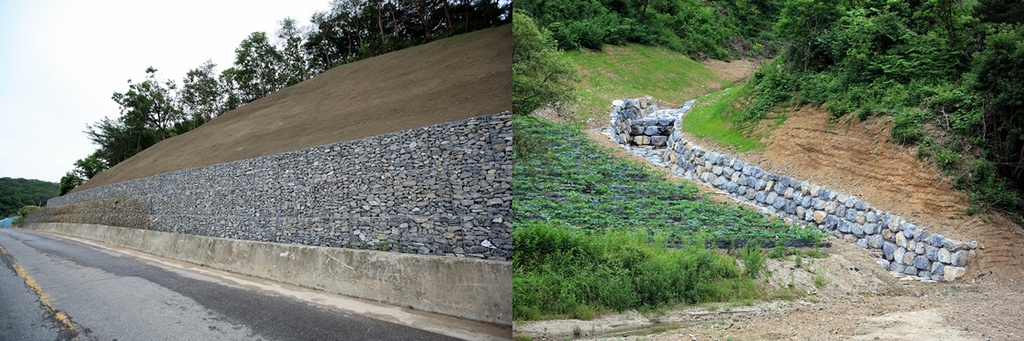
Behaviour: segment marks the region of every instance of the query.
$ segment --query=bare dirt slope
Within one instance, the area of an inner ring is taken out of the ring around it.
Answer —
[[[313,78],[282,90],[223,115],[191,132],[165,140],[100,174],[81,186],[76,191],[166,172],[227,162],[382,134],[511,110],[511,63],[512,53],[511,24],[457,36],[336,67]]]
[[[792,285],[796,294],[793,298],[737,307],[688,308],[650,315],[632,313],[603,316],[593,323],[572,320],[533,322],[516,325],[515,329],[546,339],[570,336],[578,325],[584,338],[634,340],[1008,340],[1024,339],[1024,263],[1024,240],[1017,225],[997,212],[968,217],[966,195],[956,192],[935,166],[917,158],[916,150],[893,143],[889,136],[890,121],[886,118],[844,118],[831,123],[829,111],[805,107],[791,110],[786,121],[765,137],[766,149],[739,155],[744,159],[767,169],[817,183],[853,195],[879,208],[902,215],[909,221],[928,226],[928,230],[963,240],[978,240],[981,246],[970,263],[968,275],[958,283],[920,283],[897,280],[874,264],[874,256],[857,247],[832,238],[828,259],[803,260],[804,266],[797,267],[793,261],[768,262],[773,274],[765,287],[781,292]],[[702,146],[728,152],[709,141],[701,141]],[[706,66],[736,70],[736,66],[720,63]],[[820,275],[826,284],[820,287],[813,282]],[[608,138],[599,134],[590,134],[593,139]]]

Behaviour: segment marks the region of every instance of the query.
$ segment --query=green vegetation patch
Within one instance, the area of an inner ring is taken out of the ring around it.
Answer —
[[[715,247],[798,245],[817,244],[824,236],[818,229],[791,225],[745,208],[702,200],[692,183],[674,184],[655,174],[643,164],[617,159],[607,149],[591,144],[577,126],[520,117],[515,121],[517,137],[533,146],[527,158],[518,151],[513,179],[513,216],[516,226],[513,238],[513,290],[514,318],[522,320],[566,316],[586,318],[602,311],[750,298],[756,291],[751,279],[760,271],[747,273],[738,269],[736,259],[715,251]],[[748,252],[747,259],[758,259]]]
[[[640,45],[630,45],[619,47],[606,47],[603,51],[577,50],[565,52],[578,67],[582,76],[581,82],[578,88],[578,103],[577,112],[580,119],[595,118],[604,119],[609,112],[611,102],[616,99],[652,96],[660,101],[680,106],[686,101],[712,91],[714,85],[729,86],[700,63],[679,53],[663,48]]]
[[[759,142],[765,132],[755,132],[754,128],[759,122],[744,120],[745,104],[751,93],[751,87],[745,82],[742,86],[726,89],[698,99],[693,108],[684,118],[682,130],[687,133],[698,138],[710,138],[716,140],[719,145],[735,147],[740,152],[752,150],[762,150],[765,146]],[[773,128],[782,124],[785,120],[786,116],[777,116],[772,118],[768,128]]]

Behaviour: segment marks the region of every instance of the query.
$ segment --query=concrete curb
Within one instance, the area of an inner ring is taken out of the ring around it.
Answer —
[[[449,257],[425,256],[397,253],[238,240],[100,225],[61,223],[37,223],[23,226],[24,228],[69,235],[111,243],[144,252],[219,269],[349,296],[477,321],[512,326],[512,262],[481,260]]]

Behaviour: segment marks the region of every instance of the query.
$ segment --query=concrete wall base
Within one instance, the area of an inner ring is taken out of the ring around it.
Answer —
[[[24,228],[63,234],[111,243],[151,254],[207,266],[214,268],[354,297],[477,321],[512,326],[512,271],[511,262],[448,257],[425,256],[397,253],[238,240],[100,225],[61,223],[35,223],[23,226]]]

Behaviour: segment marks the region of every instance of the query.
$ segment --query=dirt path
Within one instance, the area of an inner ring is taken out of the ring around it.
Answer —
[[[981,246],[968,266],[968,275],[959,283],[922,283],[897,280],[874,263],[875,256],[858,247],[833,239],[826,259],[803,259],[800,267],[793,259],[768,262],[772,274],[765,286],[776,300],[744,306],[723,305],[685,308],[654,315],[632,313],[603,316],[593,321],[561,320],[517,324],[514,330],[531,334],[537,339],[571,339],[577,326],[583,339],[618,340],[945,340],[1024,340],[1024,263],[1024,242],[1019,225],[996,213],[968,217],[966,195],[956,192],[936,167],[916,158],[916,150],[893,143],[889,137],[890,120],[883,118],[829,120],[830,112],[808,106],[790,112],[787,120],[765,138],[766,150],[739,155],[742,159],[772,171],[817,183],[853,195],[882,209],[893,212],[932,231],[963,240],[977,240]],[[588,136],[600,145],[616,146],[607,136],[591,131]],[[710,65],[740,75],[748,68],[721,63]],[[702,146],[722,150],[704,140]],[[618,148],[627,157],[645,161]]]

